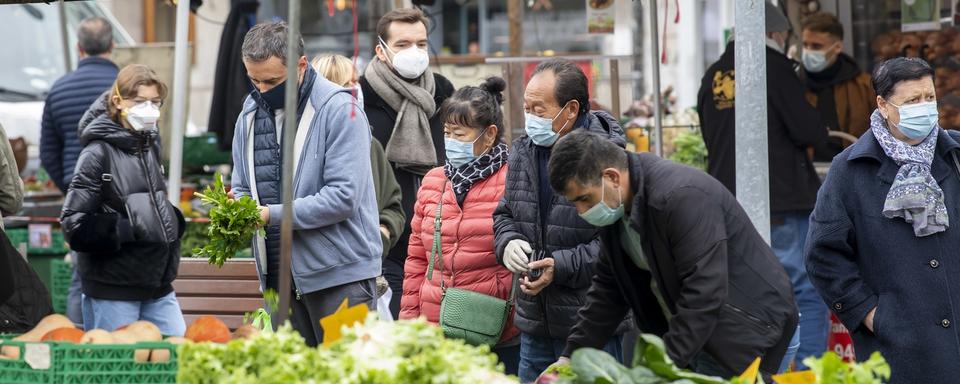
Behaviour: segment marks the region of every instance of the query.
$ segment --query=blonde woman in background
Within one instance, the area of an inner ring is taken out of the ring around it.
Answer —
[[[386,158],[382,145],[375,139],[371,141],[371,158],[375,192],[379,211],[380,228],[383,242],[383,256],[385,257],[397,242],[403,229],[405,218],[401,203],[401,191],[392,169]],[[319,56],[313,60],[312,65],[319,74],[328,80],[345,88],[351,89],[360,104],[360,108],[356,113],[363,113],[363,98],[358,85],[358,73],[351,59],[343,56],[330,54]],[[397,286],[390,289],[396,296],[391,298],[389,307],[392,318],[396,320],[399,310],[400,294],[403,286]],[[386,289],[386,280],[381,276],[378,280],[378,296],[383,294]]]

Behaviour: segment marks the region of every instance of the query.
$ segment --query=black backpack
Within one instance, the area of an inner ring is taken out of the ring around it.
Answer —
[[[35,327],[44,317],[53,313],[51,297],[47,289],[36,273],[10,242],[5,233],[0,230],[0,333],[24,333]]]

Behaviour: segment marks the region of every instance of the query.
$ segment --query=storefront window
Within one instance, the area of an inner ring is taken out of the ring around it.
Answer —
[[[936,71],[936,84],[940,113],[940,125],[947,129],[960,129],[960,38],[960,32],[955,26],[952,9],[955,1],[939,1],[917,0],[913,2],[914,6],[922,8],[928,4],[940,4],[939,29],[905,32],[901,21],[905,19],[909,20],[917,16],[911,14],[906,16],[902,13],[902,2],[898,0],[853,0],[852,5],[852,25],[846,27],[853,32],[855,58],[863,69],[871,71],[877,62],[900,56],[925,58]],[[909,8],[907,12],[916,12]]]

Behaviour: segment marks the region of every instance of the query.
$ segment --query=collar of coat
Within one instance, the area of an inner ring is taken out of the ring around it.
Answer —
[[[877,174],[880,179],[892,184],[899,168],[895,162],[887,156],[871,131],[868,130],[857,142],[850,147],[850,151],[847,161],[852,162],[856,161],[871,160],[878,162],[881,166]],[[960,145],[954,135],[945,130],[940,129],[937,140],[935,159],[932,164],[931,173],[938,182],[942,182],[951,172],[959,172],[955,168],[950,153],[960,149]]]

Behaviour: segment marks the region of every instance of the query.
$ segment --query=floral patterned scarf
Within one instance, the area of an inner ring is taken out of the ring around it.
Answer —
[[[882,214],[888,218],[902,218],[908,223],[912,224],[916,237],[922,237],[945,231],[950,225],[944,201],[944,193],[930,171],[940,130],[939,125],[935,127],[927,138],[917,145],[913,146],[896,139],[888,129],[886,121],[876,109],[871,117],[871,130],[885,153],[889,157],[900,167],[886,198]]]

